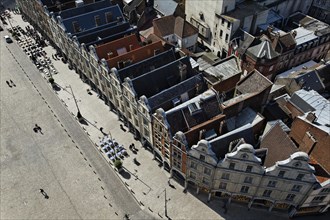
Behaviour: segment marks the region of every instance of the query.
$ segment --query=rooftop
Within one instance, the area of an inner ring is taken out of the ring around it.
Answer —
[[[244,78],[239,82],[238,82],[236,87],[237,91],[242,94],[255,93],[259,93],[272,86],[272,82],[270,81],[264,76],[259,72],[256,70],[255,70],[250,73]]]
[[[237,5],[235,9],[220,16],[231,22],[235,20],[242,20],[246,17],[267,10],[267,8],[261,5],[254,1],[245,1]]]
[[[290,157],[290,155],[298,151],[297,147],[295,145],[291,140],[287,133],[283,130],[283,125],[280,125],[282,124],[278,122],[274,124],[273,123],[271,128],[263,136],[260,143],[260,148],[266,148],[267,150],[267,155],[265,159],[264,166],[269,167],[270,167],[276,164],[276,162],[280,161],[285,160]]]
[[[264,117],[253,110],[250,108],[248,107],[244,109],[237,115],[228,119],[227,120],[227,127],[228,131],[231,131],[238,128],[243,126],[247,124],[251,124],[253,126],[258,123],[265,119],[264,118]]]
[[[216,92],[209,89],[201,94],[184,102],[181,104],[167,111],[166,112],[166,117],[171,129],[171,133],[174,135],[176,132],[180,131],[185,133],[195,126],[200,124],[213,118],[221,113],[219,107],[219,105]],[[198,107],[202,109],[195,114],[191,114],[188,107],[194,103],[197,103]]]
[[[94,2],[90,0],[88,1],[85,0],[85,3],[81,6],[77,7],[76,8],[75,1],[65,1],[68,2],[63,4],[67,5],[67,6],[63,8],[62,6],[61,11],[58,11],[56,14],[55,12],[55,16],[61,16],[62,19],[66,19],[70,17],[74,17],[78,15],[85,14],[94,11],[111,6],[112,5],[110,0],[103,0]],[[66,7],[69,5],[71,5],[71,7]],[[52,9],[49,9],[49,11],[53,11]],[[48,0],[53,2],[55,2],[52,0]],[[58,7],[57,7],[58,9],[60,8]],[[66,0],[62,1],[63,2]]]
[[[207,74],[206,77],[211,83],[214,83],[225,80],[237,74],[241,74],[242,70],[241,69],[240,64],[236,56],[230,56],[220,61],[217,65],[208,67],[208,68],[203,71]]]
[[[231,142],[239,140],[243,138],[245,142],[254,145],[255,143],[253,129],[251,124],[247,124],[245,125],[220,136],[213,139],[209,142],[211,146],[214,153],[216,154],[217,158],[221,159],[225,157],[225,155],[229,152],[229,147]]]
[[[263,40],[258,44],[247,49],[247,54],[248,54],[257,59],[262,59],[262,58],[270,60],[275,58],[279,56],[279,54],[273,49],[270,41],[268,40]]]
[[[149,98],[148,101],[150,107],[152,112],[157,109],[161,107],[165,111],[173,107],[172,99],[173,100],[179,97],[180,99],[183,94],[187,94],[188,98],[190,94],[195,95],[196,93],[195,91],[197,86],[204,87],[203,84],[204,83],[202,74],[198,74],[177,84],[158,93]]]
[[[154,33],[156,34],[160,34],[162,37],[167,36],[171,34],[175,34],[179,37],[181,38],[185,38],[193,35],[198,34],[198,30],[192,25],[179,16],[176,17],[172,15],[168,15],[170,16],[166,16],[159,18],[153,20]]]
[[[86,12],[88,13],[78,14],[78,15],[66,18],[61,21],[67,32],[72,34],[82,32],[101,26],[111,23],[115,21],[124,21],[124,18],[118,5],[113,6],[109,5],[111,6],[91,11]],[[97,16],[98,20],[95,20]]]
[[[154,0],[154,8],[158,11],[164,16],[171,15],[173,15],[178,5],[174,0]]]
[[[149,98],[162,91],[180,83],[187,79],[196,75],[196,72],[192,70],[189,59],[189,57],[184,57],[180,59],[164,65],[160,67],[142,75],[132,79],[132,84],[135,91],[138,97],[140,97],[143,95]]]
[[[317,39],[317,37],[314,33],[314,31],[308,30],[303,27],[299,27],[293,30],[296,31],[297,34],[295,38],[297,45],[300,45],[306,42],[311,41],[315,39]]]
[[[314,113],[317,118],[313,124],[323,130],[329,134],[330,134],[330,101],[327,100],[314,90],[308,91],[307,91],[303,89],[297,91],[291,96],[290,101],[292,103],[300,109],[306,114],[300,118],[307,120],[306,118],[308,113],[309,112],[310,112]]]
[[[109,68],[116,67],[119,69],[124,67],[133,63],[139,62],[147,58],[154,56],[156,53],[165,51],[164,50],[164,49],[161,42],[159,41],[155,41],[157,42],[150,42],[150,43],[146,45],[136,49],[109,59],[107,61]]]
[[[127,52],[138,48],[141,47],[138,40],[137,36],[135,34],[131,34],[133,35],[126,36],[117,40],[112,41],[104,44],[98,45],[100,46],[95,47],[96,52],[100,60],[101,59],[103,58],[108,59],[120,55]]]
[[[175,55],[173,50],[167,50],[143,60],[135,63],[126,67],[122,68],[118,70],[118,76],[120,79],[122,83],[127,76],[128,78],[133,79],[139,76],[158,68],[164,65],[172,62],[176,60]]]

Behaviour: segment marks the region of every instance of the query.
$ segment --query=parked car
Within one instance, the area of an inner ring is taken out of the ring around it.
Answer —
[[[7,35],[4,36],[4,37],[7,43],[12,43],[13,42],[11,38]]]

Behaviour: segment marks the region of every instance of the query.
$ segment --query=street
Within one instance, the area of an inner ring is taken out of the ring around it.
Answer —
[[[65,64],[59,60],[51,59],[58,73],[52,76],[59,88],[56,92],[51,88],[44,73],[39,72],[15,41],[11,44],[5,43],[3,36],[9,33],[5,31],[0,33],[1,103],[1,147],[0,151],[1,171],[1,192],[0,219],[122,219],[126,213],[133,219],[165,219],[166,214],[172,219],[277,219],[287,219],[287,213],[279,212],[269,212],[264,208],[252,208],[249,212],[246,204],[231,203],[226,214],[222,208],[222,200],[213,199],[207,204],[207,193],[196,194],[195,190],[189,188],[187,193],[183,193],[183,186],[172,179],[168,185],[169,173],[159,166],[157,161],[153,159],[152,153],[142,147],[140,142],[136,141],[131,133],[123,131],[120,127],[122,123],[118,118],[92,90],[89,95],[86,90],[91,88],[87,84],[82,82],[78,75]],[[96,145],[102,137],[101,127],[127,149],[130,155],[123,160],[124,174],[117,175],[109,164],[108,160]],[[74,118],[77,113],[77,109],[73,97],[73,92],[80,110],[87,123],[81,124]],[[17,15],[13,15],[13,25],[28,25]],[[55,53],[55,49],[49,46],[45,48],[49,58]],[[135,155],[127,147],[133,142],[138,150]],[[33,131],[36,123],[42,128],[42,133]],[[9,87],[5,81],[14,81],[16,86]],[[43,189],[50,198],[46,199],[39,189]],[[134,163],[134,157],[140,162],[139,166]],[[314,215],[305,219],[314,219]]]
[[[140,207],[115,174],[113,170],[94,148],[93,144],[84,131],[65,108],[35,67],[21,50],[16,43],[8,44],[4,41],[5,30],[1,35],[1,182],[1,219],[58,219],[97,219],[122,218],[125,213],[133,214],[140,211]],[[34,132],[33,128],[37,123],[42,129],[43,134]],[[49,195],[49,199],[45,199],[40,192],[42,188]],[[16,86],[9,87],[6,82],[10,80],[14,82]]]

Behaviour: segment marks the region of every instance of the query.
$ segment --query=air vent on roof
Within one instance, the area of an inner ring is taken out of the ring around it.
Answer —
[[[124,67],[124,62],[122,61],[118,61],[117,63],[118,69],[120,69]]]
[[[182,101],[178,98],[176,98],[172,100],[173,106],[176,106],[180,104],[181,102]]]
[[[202,110],[199,104],[197,103],[192,103],[188,105],[188,110],[189,108],[190,115],[195,115],[201,112],[202,112]]]
[[[80,7],[84,5],[84,4],[83,0],[75,0],[75,3],[76,7]]]

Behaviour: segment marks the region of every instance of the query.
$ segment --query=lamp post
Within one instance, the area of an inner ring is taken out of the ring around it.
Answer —
[[[164,197],[165,201],[164,199],[165,205],[164,203],[165,213],[165,218],[166,216],[169,220],[169,218],[167,214],[167,202],[171,200],[169,199],[167,199],[166,188],[157,196],[158,199],[160,196],[160,194],[162,194],[164,191]]]
[[[70,88],[71,92],[75,102],[75,104],[77,108],[77,117],[79,120],[83,117],[82,116],[79,109],[77,102],[77,101],[73,92],[71,85],[68,85],[70,86],[66,86]]]

